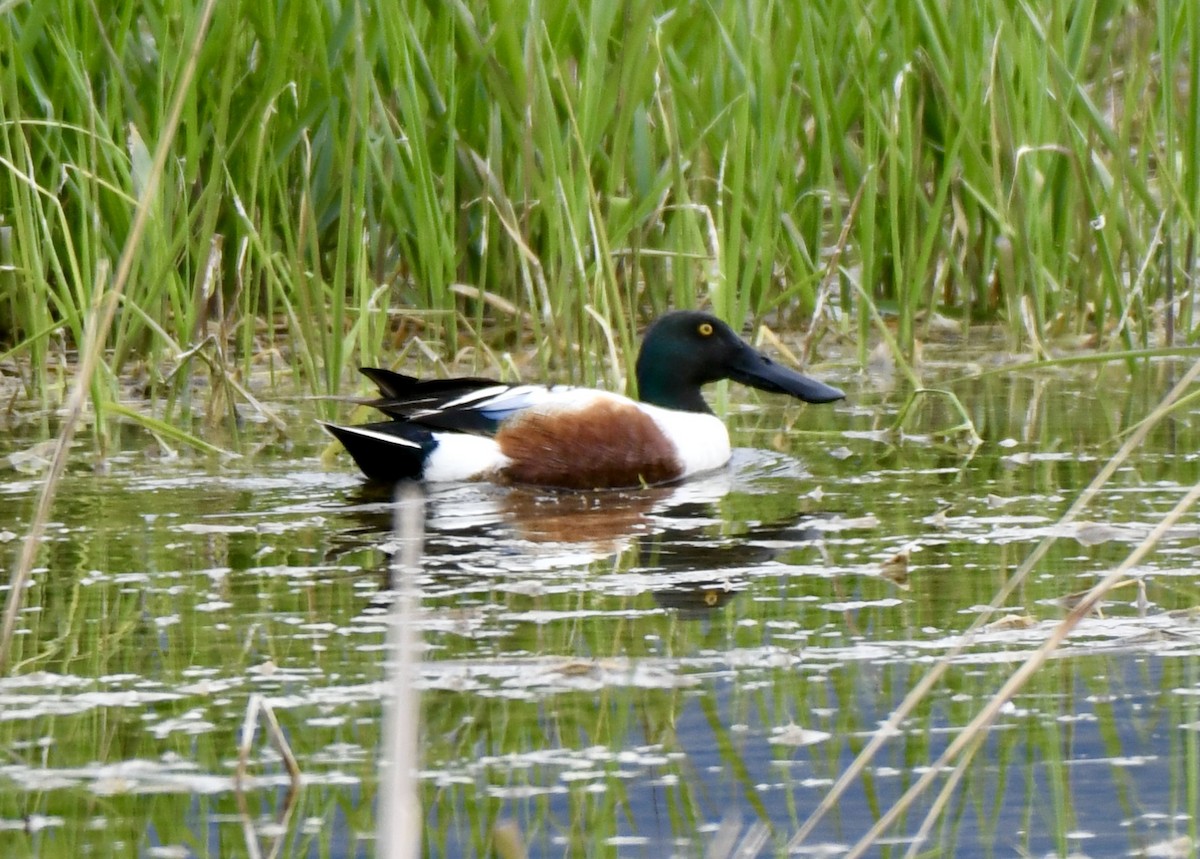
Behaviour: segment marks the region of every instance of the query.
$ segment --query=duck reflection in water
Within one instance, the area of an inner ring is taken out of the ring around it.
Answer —
[[[440,487],[427,493],[424,570],[442,582],[465,576],[476,580],[488,564],[513,573],[563,568],[614,558],[614,566],[645,581],[654,601],[684,617],[700,618],[725,605],[746,587],[744,572],[819,539],[822,514],[803,511],[813,503],[806,497],[767,495],[759,478],[781,470],[778,462],[762,452],[745,452],[758,460],[687,483],[634,490],[568,491],[469,484]],[[386,550],[391,528],[390,489],[358,486],[345,513],[357,523],[343,534],[339,554],[371,545]],[[769,504],[754,501],[769,497]],[[794,472],[794,463],[783,468]]]

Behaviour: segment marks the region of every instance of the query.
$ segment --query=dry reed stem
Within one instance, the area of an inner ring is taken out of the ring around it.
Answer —
[[[245,794],[245,783],[250,754],[257,731],[259,716],[265,723],[269,739],[279,754],[289,774],[290,782],[284,805],[279,814],[280,833],[276,836],[269,857],[277,856],[281,850],[287,822],[295,808],[301,785],[301,772],[297,761],[271,707],[259,693],[252,693],[249,699],[243,722],[241,738],[238,748],[238,759],[234,779],[235,791],[248,853],[253,859],[257,859],[261,854]]]
[[[840,272],[840,264],[842,256],[851,239],[851,229],[855,221],[867,183],[864,176],[852,200],[826,268],[826,272],[818,287],[813,311],[807,331],[801,343],[800,349],[802,365],[807,365],[811,360],[812,354],[823,319],[827,313],[832,315],[831,304],[829,297]],[[907,362],[892,341],[893,352],[898,363],[908,369]],[[905,373],[912,379],[914,375],[909,371]],[[874,170],[873,166],[868,170]]]
[[[920,852],[920,846],[927,840],[934,825],[953,797],[957,788],[967,771],[970,761],[977,749],[986,739],[986,734],[981,733],[967,752],[960,758],[951,774],[946,780],[913,838],[903,859],[916,859]]]
[[[297,791],[301,785],[301,772],[297,761],[270,705],[257,692],[250,696],[243,722],[242,739],[239,745],[238,765],[235,775],[235,780],[240,791],[245,780],[249,757],[257,731],[258,718],[261,714],[266,726],[268,737],[280,755],[285,767],[289,774],[291,791]]]

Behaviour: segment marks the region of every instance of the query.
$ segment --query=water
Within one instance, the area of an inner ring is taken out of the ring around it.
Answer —
[[[1054,532],[1061,537],[1000,614],[1007,617],[957,656],[943,680],[794,855],[839,855],[914,783],[1066,612],[1071,600],[1119,563],[1199,476],[1195,420],[1185,412],[1159,428],[1083,515],[1084,525],[1057,527],[1059,517],[1169,384],[1167,365],[1127,377],[1123,367],[955,380],[959,366],[927,368],[959,397],[985,442],[975,449],[953,428],[961,418],[945,396],[922,397],[899,435],[887,433],[905,397],[877,379],[833,378],[853,395],[838,407],[800,407],[764,397],[750,409],[737,391],[729,420],[738,450],[730,470],[671,490],[568,496],[476,485],[437,487],[428,494],[424,570],[421,778],[428,855],[484,855],[497,824],[518,833],[532,855],[698,856],[737,824],[767,821],[777,855],[878,726],[972,622],[1037,543]],[[168,458],[127,427],[102,473],[78,466],[66,478],[19,626],[18,671],[0,680],[0,856],[373,856],[392,518],[386,500],[364,488],[345,458],[329,471],[317,459],[325,441],[300,411],[292,440],[252,425],[242,459]],[[1188,516],[1000,715],[974,761],[962,771],[920,849],[947,855],[1194,855],[1200,787],[1200,678],[1195,516]],[[272,707],[303,774],[298,793],[263,730],[254,734],[243,791],[235,790],[239,741],[252,694]],[[39,480],[12,470],[0,474],[0,556],[12,568]],[[904,855],[935,798],[925,794],[870,855]],[[4,456],[41,438],[18,428],[0,450]]]

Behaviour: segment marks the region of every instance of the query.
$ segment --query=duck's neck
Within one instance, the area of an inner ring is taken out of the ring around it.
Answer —
[[[667,409],[710,414],[711,410],[703,398],[699,386],[693,385],[681,384],[676,380],[665,380],[658,374],[646,374],[638,372],[638,390],[640,401]]]

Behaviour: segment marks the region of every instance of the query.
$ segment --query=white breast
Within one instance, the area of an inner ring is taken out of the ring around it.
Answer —
[[[712,414],[670,410],[639,402],[638,407],[651,417],[675,447],[680,461],[684,467],[683,477],[717,469],[725,465],[732,456],[728,432],[722,421]]]

